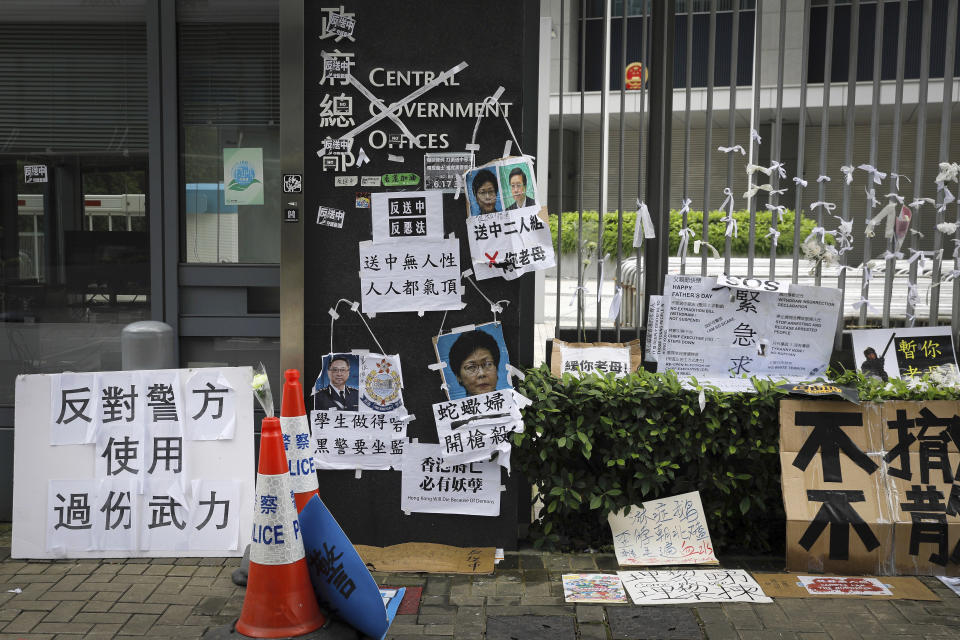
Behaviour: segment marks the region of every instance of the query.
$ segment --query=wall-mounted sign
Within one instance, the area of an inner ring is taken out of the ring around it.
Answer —
[[[642,88],[643,83],[649,80],[649,70],[644,68],[641,62],[632,62],[626,66],[625,74],[626,90],[638,90]]]

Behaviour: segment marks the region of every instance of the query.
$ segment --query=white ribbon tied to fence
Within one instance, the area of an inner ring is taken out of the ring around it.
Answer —
[[[941,162],[939,165],[939,172],[934,181],[940,185],[949,181],[958,182],[958,177],[960,177],[960,164],[956,163]]]
[[[826,211],[831,212],[835,210],[837,206],[835,203],[823,201],[817,201],[810,204],[810,210],[813,211],[818,207],[823,207]]]
[[[745,168],[747,175],[752,175],[757,172],[761,172],[768,176],[772,175],[771,174],[771,168],[758,165],[754,164],[747,164]]]
[[[958,227],[957,223],[943,222],[936,225],[939,231],[947,235],[952,235],[956,232]]]
[[[831,180],[830,176],[824,175],[819,175],[817,179],[818,184],[819,183],[824,182],[830,182]]]
[[[725,232],[725,236],[730,237],[738,237],[738,225],[736,220],[733,215],[734,204],[732,191],[728,186],[724,190],[726,198],[719,208],[722,210],[728,206],[728,215],[720,219],[722,222],[726,222],[727,226]]]
[[[853,180],[853,172],[855,167],[851,165],[845,165],[840,167],[841,172],[844,174],[846,183],[848,185],[852,184]]]
[[[677,232],[680,238],[677,255],[678,258],[685,258],[687,254],[688,243],[690,238],[696,236],[696,233],[692,228],[686,227]]]
[[[794,183],[803,187],[807,187],[809,183],[805,180],[799,177],[793,177],[793,181]]]
[[[646,204],[637,199],[637,213],[635,223],[633,242],[633,246],[636,248],[641,247],[643,238],[650,239],[655,238],[655,230],[649,210]]]
[[[768,203],[765,204],[766,209],[772,212],[776,212],[778,217],[777,222],[778,225],[782,223],[784,215],[786,211],[786,207],[782,205],[775,205]]]
[[[755,196],[758,191],[762,190],[768,192],[773,193],[773,188],[771,183],[765,183],[767,184],[757,185],[751,186],[743,195],[744,198],[748,200]]]
[[[717,249],[712,245],[710,243],[699,240],[694,241],[694,254],[700,254],[701,246],[708,248],[711,252],[714,258],[719,258],[720,255]]]
[[[904,179],[908,182],[912,182],[908,176],[894,172],[890,172],[889,175],[891,179],[895,181],[895,188],[898,192],[900,188],[899,182],[900,178]]]
[[[863,170],[869,174],[875,184],[880,185],[887,176],[885,172],[880,171],[871,165],[867,164],[862,164],[857,166],[857,169]],[[850,185],[850,180],[846,183]]]
[[[771,244],[774,249],[778,246],[778,240],[781,234],[778,230],[772,227],[768,227],[768,234],[764,237],[771,238]]]
[[[904,197],[895,192],[886,194],[887,199],[893,199],[897,200],[902,207],[905,203]]]
[[[942,201],[940,205],[937,209],[938,213],[943,213],[946,209],[947,205],[957,200],[944,183],[938,183],[938,189],[942,196]]]
[[[760,135],[756,129],[751,129],[751,141],[755,141],[758,145],[762,145],[762,139]]]
[[[729,146],[731,147],[723,146],[719,146],[717,150],[725,153],[738,152],[742,155],[746,155],[745,149],[740,145]]]
[[[866,306],[866,308],[876,314],[880,312],[871,304],[867,298],[861,296],[860,300],[852,304],[852,306],[855,310],[859,311],[862,306]]]
[[[784,164],[777,160],[772,160],[769,168],[772,176],[772,172],[776,171],[781,179],[786,179],[787,176]]]

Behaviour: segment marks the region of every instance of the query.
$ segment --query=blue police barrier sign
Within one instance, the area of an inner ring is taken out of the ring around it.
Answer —
[[[385,605],[380,590],[363,561],[334,518],[318,496],[313,496],[301,512],[299,517],[310,577],[319,602],[332,614],[371,638],[384,638],[398,608],[403,595],[402,589],[390,600],[389,607]]]

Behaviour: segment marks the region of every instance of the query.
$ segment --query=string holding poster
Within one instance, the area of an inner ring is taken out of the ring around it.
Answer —
[[[401,509],[406,512],[460,514],[484,516],[498,516],[500,511],[500,466],[495,462],[475,462],[454,464],[446,460],[438,444],[407,444],[402,461],[401,494]]]
[[[958,380],[958,368],[951,326],[905,328],[856,330],[851,332],[854,354],[860,371],[866,375],[881,379],[913,377],[928,374],[950,380]]]
[[[842,305],[842,292],[834,288],[791,285],[788,291],[718,285],[715,277],[671,275],[665,277],[663,338],[658,361],[658,371],[674,370],[680,377],[695,376],[702,381],[747,376],[770,376],[795,381],[812,379],[826,372],[833,347],[832,341],[822,339],[822,335],[833,335]]]
[[[761,587],[745,570],[687,570],[665,571],[650,570],[648,571],[622,571],[618,572],[624,586],[634,603],[639,605],[656,604],[675,604],[717,602],[736,602],[769,603],[774,601],[765,595]]]
[[[17,422],[42,427],[19,430],[14,459],[14,506],[13,557],[62,557],[240,555],[239,531],[252,523],[253,478],[236,472],[253,464],[251,369],[247,368],[135,371],[76,374],[19,376],[17,383]],[[37,508],[36,487],[45,499],[45,508]],[[92,426],[93,438],[86,436]]]
[[[960,467],[960,401],[889,402],[856,406],[846,402],[781,401],[781,467],[787,521],[787,565],[791,570],[851,573],[934,575],[957,575],[960,571],[960,484],[955,478],[955,470]]]
[[[641,507],[633,506],[628,515],[625,509],[607,514],[614,541],[614,548],[619,566],[641,566],[691,564],[717,564],[699,493],[699,491],[644,502]]]
[[[529,272],[555,267],[555,257],[549,229],[537,196],[535,179],[531,162],[525,158],[504,158],[467,172],[463,177],[466,188],[467,228],[474,272],[478,281],[501,276],[509,281]]]

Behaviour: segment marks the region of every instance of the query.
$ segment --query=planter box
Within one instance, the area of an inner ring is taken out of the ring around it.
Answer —
[[[845,402],[788,399],[780,403],[780,450],[783,495],[787,520],[787,567],[790,571],[886,575],[960,575],[960,483],[956,480],[960,465],[960,401],[942,401],[865,403],[859,406]]]

